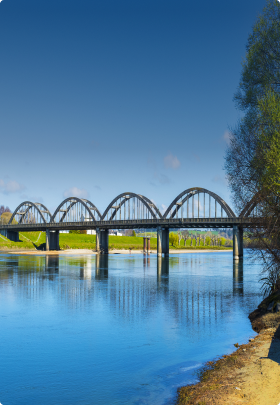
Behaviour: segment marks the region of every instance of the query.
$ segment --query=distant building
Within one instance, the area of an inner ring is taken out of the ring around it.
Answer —
[[[118,231],[110,231],[110,235],[115,236],[123,236],[123,234]]]
[[[92,229],[88,230],[87,229],[87,234],[94,235],[96,235],[96,231]]]

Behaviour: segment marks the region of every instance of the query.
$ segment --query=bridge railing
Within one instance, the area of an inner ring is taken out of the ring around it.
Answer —
[[[138,228],[142,227],[150,228],[159,226],[176,227],[219,227],[230,227],[237,225],[249,226],[253,218],[238,218],[236,217],[232,218],[225,217],[221,218],[162,218],[158,219],[150,218],[152,219],[118,220],[111,220],[89,221],[67,222],[54,222],[42,224],[43,223],[35,224],[37,223],[23,224],[10,224],[0,225],[0,229],[21,230],[34,230],[32,231],[50,229],[61,230],[65,229],[69,230],[71,229],[75,230],[82,229],[93,229],[105,227],[108,228]]]

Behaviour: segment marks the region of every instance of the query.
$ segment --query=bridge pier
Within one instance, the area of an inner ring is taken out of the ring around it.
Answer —
[[[109,248],[109,230],[107,229],[103,229],[97,228],[96,231],[96,252],[102,254],[108,254]]]
[[[239,226],[235,225],[233,227],[233,260],[236,261],[243,260],[243,228]]]
[[[14,242],[18,242],[19,240],[19,232],[8,230],[7,230],[0,231],[2,232],[0,233],[8,239]]]
[[[52,231],[48,229],[46,231],[46,251],[53,250],[59,250],[59,232],[58,230]]]
[[[146,254],[147,242],[147,238],[145,237],[143,237],[143,253]]]
[[[164,257],[169,256],[169,228],[165,228],[159,227],[157,229],[157,256],[161,256],[163,255],[166,256]]]

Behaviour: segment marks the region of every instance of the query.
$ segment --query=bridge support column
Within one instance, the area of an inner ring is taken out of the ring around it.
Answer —
[[[107,229],[98,229],[97,227],[96,232],[96,252],[102,254],[108,254],[109,248],[109,230]]]
[[[100,229],[98,228],[96,228],[96,249],[95,249],[98,254],[100,250]]]
[[[2,233],[1,234],[7,238],[8,239],[12,241],[17,242],[19,241],[19,232],[15,231],[8,230],[4,230],[0,232]]]
[[[150,254],[150,238],[147,238],[147,254]]]
[[[48,229],[46,231],[46,251],[53,250],[59,250],[59,232],[58,230],[52,231]]]
[[[143,251],[144,255],[146,252],[147,242],[147,238],[145,237],[143,237]]]
[[[100,251],[100,229],[98,228],[96,228],[96,252],[99,253]]]
[[[169,228],[164,228],[158,227],[157,232],[157,255],[160,256],[164,255],[165,256],[169,256]]]
[[[243,228],[236,225],[234,226],[233,227],[233,260],[236,261],[243,260]]]

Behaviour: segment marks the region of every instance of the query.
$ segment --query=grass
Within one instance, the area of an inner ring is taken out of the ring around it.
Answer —
[[[0,250],[15,249],[44,249],[46,240],[45,232],[23,232],[19,234],[20,242],[14,242],[10,241],[4,237],[0,236]],[[59,239],[61,249],[87,249],[94,250],[96,245],[96,235],[79,234],[61,233]],[[143,240],[141,237],[125,236],[109,236],[109,250],[115,249],[118,250],[124,249],[141,250],[143,249]],[[227,250],[232,248],[217,247],[215,246],[195,246],[191,247],[188,243],[185,248],[182,240],[180,246],[170,246],[170,249],[182,249],[191,250],[200,249]],[[151,249],[156,250],[157,248],[157,238],[150,238],[150,243]]]
[[[208,361],[201,369],[196,372],[196,374],[199,379],[198,383],[182,387],[178,389],[177,405],[185,405],[212,404],[216,403],[217,395],[216,391],[221,389],[226,390],[234,387],[233,383],[234,379],[234,374],[237,370],[245,365],[244,361],[248,356],[247,352],[243,352],[243,348],[247,345],[242,345],[236,351],[229,355],[225,355],[215,361]]]

